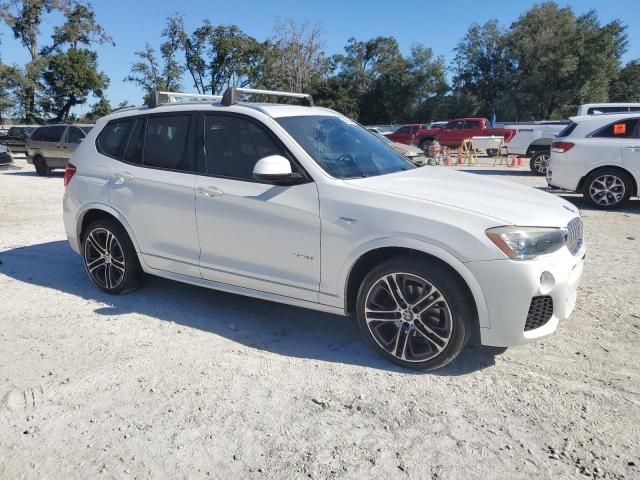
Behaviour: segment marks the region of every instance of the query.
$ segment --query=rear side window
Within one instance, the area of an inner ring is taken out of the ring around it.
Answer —
[[[480,128],[480,121],[465,121],[464,126],[465,129],[469,129]]]
[[[557,137],[566,137],[570,136],[577,126],[577,124],[573,122],[571,122],[571,123],[561,130],[557,135]]]
[[[122,156],[125,146],[125,142],[127,138],[127,134],[132,122],[130,119],[122,119],[113,121],[107,124],[97,137],[96,144],[100,153],[120,159]]]
[[[136,164],[142,164],[142,156],[144,141],[144,130],[146,119],[144,118],[138,118],[135,122],[123,157],[125,161]]]
[[[42,141],[44,137],[45,132],[47,128],[48,127],[40,127],[35,130],[31,136],[31,140],[36,141]]]
[[[191,142],[188,143],[191,115],[179,115],[148,117],[146,132],[144,140],[144,165],[158,168],[191,172],[194,171],[194,153],[193,145],[189,148]]]
[[[43,141],[50,142],[59,142],[66,128],[65,126],[49,126],[44,135]]]
[[[640,138],[640,120],[635,118],[631,119],[628,119],[615,122],[597,131],[593,134],[591,136],[595,138]]]

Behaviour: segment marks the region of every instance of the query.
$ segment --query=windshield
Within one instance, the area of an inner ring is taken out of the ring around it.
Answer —
[[[348,119],[334,116],[296,116],[276,118],[276,120],[326,172],[337,178],[351,178],[375,176],[416,168],[413,164],[386,144],[375,135]]]

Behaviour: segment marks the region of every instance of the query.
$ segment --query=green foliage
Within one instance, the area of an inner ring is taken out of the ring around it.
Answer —
[[[633,60],[628,63],[620,72],[617,78],[613,79],[610,89],[610,100],[614,102],[640,102],[640,60]]]
[[[43,93],[42,106],[45,113],[51,115],[58,121],[63,121],[68,119],[71,108],[76,105],[83,104],[90,93],[100,97],[108,84],[108,78],[97,70],[97,54],[90,50],[72,48],[63,53],[58,53],[50,57],[46,70],[43,74]]]
[[[148,103],[154,90],[167,91],[180,91],[180,80],[181,70],[174,64],[171,56],[167,56],[166,49],[162,52],[164,63],[160,65],[153,47],[147,43],[144,50],[135,52],[139,60],[132,65],[130,74],[124,80],[134,83],[143,88],[145,93],[143,102]]]
[[[102,117],[110,114],[113,110],[113,109],[109,101],[104,97],[102,97],[96,103],[92,105],[90,112],[84,117],[83,121],[92,123]]]

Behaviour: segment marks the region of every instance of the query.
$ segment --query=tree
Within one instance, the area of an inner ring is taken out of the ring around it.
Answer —
[[[432,120],[436,118],[436,107],[441,99],[449,89],[446,79],[445,73],[446,69],[445,62],[443,57],[435,57],[431,48],[428,48],[421,44],[417,44],[411,47],[408,70],[409,82],[408,88],[414,95],[414,112],[412,116],[412,120],[419,121]]]
[[[108,77],[97,70],[97,54],[87,49],[70,48],[67,52],[55,54],[50,58],[46,70],[43,74],[44,86],[43,110],[47,113],[53,115],[56,121],[64,121],[68,119],[71,107],[84,103],[90,93],[101,98],[108,83]]]
[[[453,80],[453,85],[455,89],[472,95],[481,102],[483,114],[489,115],[496,111],[500,115],[500,101],[514,85],[514,64],[508,48],[506,32],[498,26],[497,21],[493,20],[481,25],[475,23],[470,26],[464,38],[458,44],[455,49],[456,55],[454,59],[453,69],[455,73]]]
[[[94,122],[98,119],[111,113],[112,113],[113,109],[109,101],[105,97],[101,97],[96,103],[92,105],[91,109],[85,117],[86,121],[90,122]]]
[[[66,46],[77,51],[81,45],[87,46],[96,43],[112,43],[110,38],[95,20],[95,14],[90,4],[74,0],[14,0],[0,3],[0,16],[30,55],[30,61],[25,65],[22,85],[25,121],[35,123],[38,117],[37,93],[42,87],[40,83],[44,71],[51,68],[50,61],[52,57],[62,55]],[[62,25],[54,27],[51,44],[42,48],[39,43],[40,27],[46,16],[54,12],[62,12],[66,21]],[[48,98],[43,101],[49,109],[54,104],[63,105],[68,99],[54,99]],[[49,85],[49,93],[61,91]]]
[[[0,124],[3,124],[8,113],[16,110],[20,104],[19,93],[19,89],[23,82],[24,77],[23,74],[17,66],[4,64],[0,59]]]
[[[12,31],[15,38],[19,40],[30,56],[30,62],[26,65],[23,88],[25,119],[28,123],[36,123],[36,90],[38,86],[38,78],[47,60],[42,58],[38,41],[43,16],[55,10],[62,10],[64,5],[61,0],[24,0],[0,3],[0,14],[2,18]]]
[[[623,68],[621,70],[618,76],[612,81],[610,89],[610,101],[615,102],[640,102],[640,60],[632,60]]]
[[[130,74],[123,80],[135,83],[144,90],[144,102],[148,103],[154,90],[163,91],[180,91],[180,86],[179,77],[177,77],[176,66],[171,62],[160,65],[157,58],[156,53],[152,46],[147,43],[144,50],[135,52],[139,60],[132,65]]]

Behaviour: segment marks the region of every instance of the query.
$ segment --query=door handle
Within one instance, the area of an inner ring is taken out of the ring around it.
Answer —
[[[114,184],[119,185],[120,185],[126,182],[134,179],[134,177],[131,173],[127,172],[120,172],[113,174]]]
[[[208,197],[214,197],[223,195],[223,191],[213,186],[210,186],[206,187],[198,187],[198,193]]]

